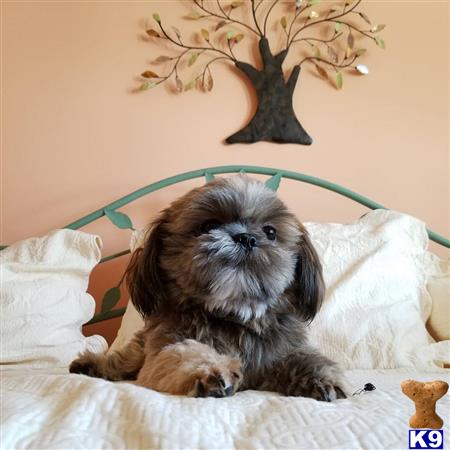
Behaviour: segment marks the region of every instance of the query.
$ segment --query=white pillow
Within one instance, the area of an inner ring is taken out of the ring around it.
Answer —
[[[327,294],[323,306],[310,326],[311,340],[323,353],[339,363],[345,368],[358,368],[362,369],[406,367],[429,368],[450,361],[450,341],[435,343],[427,331],[425,324],[431,312],[432,302],[426,287],[427,280],[438,268],[438,258],[427,251],[428,239],[425,224],[410,216],[387,210],[374,210],[352,224],[307,224],[307,228],[323,263]]]
[[[428,239],[424,223],[410,216],[391,211],[374,210],[352,224],[305,224],[322,261],[327,291],[323,305],[310,327],[312,344],[319,348],[322,353],[339,363],[345,368],[391,368],[411,366],[427,368],[449,360],[449,341],[434,344],[424,325],[431,312],[431,299],[425,287],[428,276],[435,271],[438,259],[427,251]],[[143,326],[143,321],[130,301],[117,337],[110,350],[119,349],[131,339],[134,333]],[[139,245],[143,232],[139,231],[134,233],[132,249]]]
[[[101,257],[101,241],[99,237],[81,232],[64,229],[52,231],[44,237],[27,239],[16,243],[0,252],[0,266],[2,281],[0,288],[0,329],[2,345],[0,359],[0,368],[31,367],[35,368],[50,367],[67,367],[78,353],[87,349],[96,352],[106,351],[107,347],[105,339],[100,336],[83,337],[80,327],[92,318],[95,310],[95,301],[86,291],[90,273]]]
[[[432,310],[431,315],[427,324],[429,326],[431,334],[438,340],[446,340],[450,339],[450,259],[445,260],[441,260],[440,263],[439,271],[431,277],[427,285],[427,287],[432,299]]]
[[[133,338],[134,334],[144,326],[144,321],[132,303],[131,298],[129,300],[116,337],[109,349],[108,352],[112,352],[120,349],[128,343]],[[131,253],[143,245],[148,228],[133,230],[131,236],[129,248],[130,248]]]

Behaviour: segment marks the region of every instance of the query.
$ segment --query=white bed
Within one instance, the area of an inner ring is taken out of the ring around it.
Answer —
[[[0,307],[1,449],[274,449],[408,449],[408,422],[415,405],[401,392],[400,383],[409,378],[423,381],[440,379],[450,381],[450,373],[437,365],[450,361],[448,260],[444,271],[434,274],[436,259],[426,251],[427,236],[424,224],[411,217],[392,212],[372,212],[353,224],[310,225],[309,229],[324,264],[328,293],[321,311],[311,325],[311,338],[325,354],[346,368],[347,392],[353,392],[370,382],[377,386],[375,391],[329,403],[303,398],[290,398],[271,393],[248,391],[223,399],[199,399],[170,396],[125,383],[115,383],[68,373],[68,366],[78,353],[87,349],[100,352],[107,350],[106,342],[99,336],[84,337],[79,330],[94,314],[95,302],[86,292],[90,272],[100,259],[101,243],[99,237],[69,230],[57,230],[45,236],[16,243],[0,253],[2,278]],[[129,304],[113,347],[120,347],[132,336],[141,319]],[[445,448],[449,448],[450,400],[448,394],[438,402],[437,410],[445,422]],[[437,342],[429,336],[425,326],[426,320],[433,329]]]
[[[273,449],[408,449],[408,420],[414,409],[413,403],[400,391],[400,382],[411,377],[419,380],[450,379],[449,371],[444,370],[431,373],[397,369],[370,371],[353,370],[345,372],[349,386],[353,391],[370,381],[377,387],[375,391],[329,403],[303,398],[283,397],[275,394],[250,391],[225,399],[194,399],[162,394],[126,383],[117,383],[54,371],[11,370],[2,372],[2,449],[210,449]],[[444,448],[449,448],[450,399],[447,394],[438,404],[437,411],[445,419]]]

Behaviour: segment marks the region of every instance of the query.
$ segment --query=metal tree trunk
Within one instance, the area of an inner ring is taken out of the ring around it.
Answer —
[[[300,66],[295,66],[288,80],[285,82],[282,68],[282,64],[288,52],[284,51],[276,55],[272,55],[266,38],[262,38],[259,43],[259,47],[263,64],[263,68],[259,70],[247,63],[239,61],[235,65],[248,77],[255,89],[258,102],[256,113],[249,123],[242,129],[226,139],[226,143],[251,143],[261,141],[270,141],[280,143],[293,143],[307,145],[312,144],[312,139],[302,127],[295,114],[292,103],[293,95],[300,71]]]

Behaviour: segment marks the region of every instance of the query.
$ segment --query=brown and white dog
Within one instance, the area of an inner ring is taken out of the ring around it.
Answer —
[[[182,395],[222,397],[232,395],[238,390],[252,389],[272,391],[287,395],[304,396],[326,401],[345,397],[341,382],[341,372],[335,364],[309,345],[307,338],[307,325],[316,315],[324,294],[324,286],[320,261],[304,227],[273,192],[262,183],[243,174],[225,179],[217,179],[189,192],[166,209],[153,224],[142,248],[135,252],[128,268],[127,282],[132,301],[145,320],[145,326],[124,349],[105,355],[84,354],[72,363],[69,371],[112,380],[135,379],[137,384],[163,392]]]

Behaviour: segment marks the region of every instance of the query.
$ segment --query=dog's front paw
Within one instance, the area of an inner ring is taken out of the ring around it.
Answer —
[[[98,365],[96,360],[88,353],[87,353],[72,361],[69,367],[69,371],[70,373],[86,375],[92,377],[102,377],[98,370]]]
[[[314,379],[309,382],[308,391],[305,396],[311,397],[316,400],[329,402],[333,401],[337,399],[343,399],[348,398],[344,392],[341,387],[328,380]]]
[[[202,375],[196,380],[194,394],[195,397],[212,397],[219,398],[231,396],[237,391],[242,379],[242,375],[239,369],[234,368],[234,370],[230,368],[211,368],[211,371]]]

